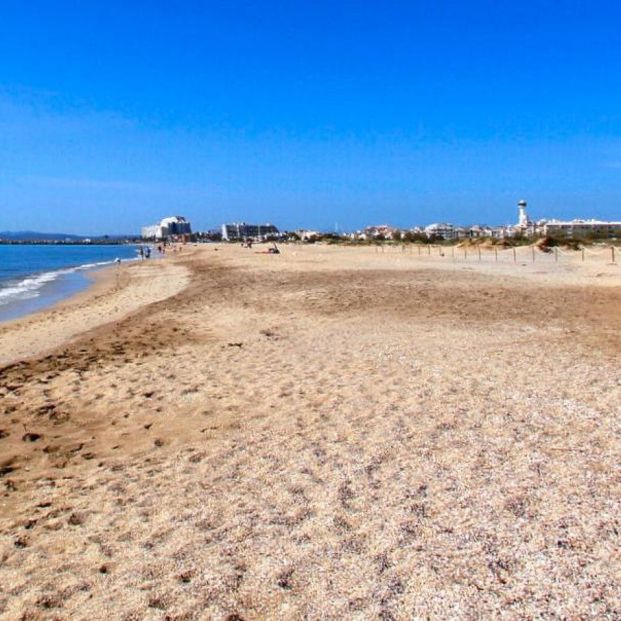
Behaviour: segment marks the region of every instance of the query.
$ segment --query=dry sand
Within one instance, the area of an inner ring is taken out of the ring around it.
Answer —
[[[621,618],[621,600],[621,274],[618,265],[538,256],[536,262],[453,261],[448,257],[419,257],[396,251],[290,246],[279,256],[260,255],[232,246],[186,249],[160,265],[134,266],[77,301],[0,328],[0,352],[8,365],[0,373],[0,619],[238,619]]]

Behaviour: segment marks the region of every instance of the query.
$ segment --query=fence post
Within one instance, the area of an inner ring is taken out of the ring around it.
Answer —
[[[534,246],[535,245],[531,246],[532,254],[532,262],[535,262],[535,250]]]
[[[585,260],[585,250],[583,246],[581,249],[581,259],[583,263]]]
[[[498,251],[496,247],[494,248],[495,256],[495,260],[497,263],[498,259]]]
[[[558,249],[556,246],[554,249],[555,258],[555,262],[558,262]]]
[[[467,249],[464,245],[464,259],[467,260]]]
[[[480,246],[477,246],[478,254],[478,260],[481,261],[481,251]]]
[[[431,254],[431,246],[432,245],[428,244],[428,256],[432,255]]]
[[[514,246],[513,249],[513,255],[514,263],[518,262],[517,261],[516,250]]]
[[[613,246],[611,246],[611,255],[612,263],[615,263],[615,247]]]
[[[451,252],[452,256],[452,260],[454,261],[455,259],[455,246],[453,246],[455,245],[451,246],[452,254]]]

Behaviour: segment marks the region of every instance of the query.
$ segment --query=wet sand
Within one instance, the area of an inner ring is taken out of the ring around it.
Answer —
[[[184,288],[189,282],[189,271],[181,265],[156,260],[148,262],[127,263],[93,272],[90,277],[94,282],[88,289],[56,304],[49,311],[41,311],[16,320],[0,323],[0,366],[50,351],[59,346],[68,342],[74,337],[100,325],[118,320],[135,310],[162,299],[168,298]]]
[[[619,265],[571,260],[496,265],[360,249],[290,246],[279,256],[262,255],[234,246],[205,246],[167,258],[164,267],[133,265],[95,291],[53,310],[0,327],[0,423],[0,619],[376,619],[446,618],[619,617],[621,506],[621,294]]]

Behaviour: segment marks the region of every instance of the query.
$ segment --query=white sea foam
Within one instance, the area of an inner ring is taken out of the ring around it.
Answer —
[[[5,286],[0,285],[0,306],[19,301],[33,299],[39,297],[44,286],[55,281],[63,276],[78,272],[89,270],[104,266],[113,264],[115,261],[104,261],[102,262],[90,263],[71,268],[66,268],[32,275],[18,281],[8,281]],[[133,259],[124,259],[127,260],[135,260]]]

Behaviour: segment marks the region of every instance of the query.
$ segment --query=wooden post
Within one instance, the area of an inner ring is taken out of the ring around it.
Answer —
[[[422,255],[421,254],[421,247],[419,242],[418,247],[418,256]]]
[[[427,245],[428,249],[428,254],[430,257],[431,253],[431,245],[429,244]]]
[[[611,246],[611,262],[614,263],[615,263],[615,247],[613,246]]]
[[[464,245],[464,259],[467,260],[467,249]]]
[[[514,246],[513,249],[513,253],[514,263],[518,262],[517,261],[516,250]]]
[[[481,251],[480,246],[477,247],[478,251],[478,260],[481,261]]]
[[[583,246],[581,249],[581,259],[583,263],[585,260],[585,250]]]
[[[531,246],[532,254],[532,262],[535,262],[535,249],[534,245]]]
[[[558,248],[556,247],[554,248],[555,262],[558,262]]]
[[[497,263],[498,259],[498,251],[496,247],[494,248],[495,256],[495,260]]]
[[[455,247],[454,245],[451,247],[452,253],[451,252],[452,257],[453,262],[455,258]]]

